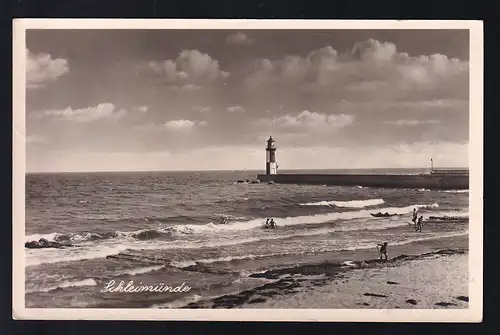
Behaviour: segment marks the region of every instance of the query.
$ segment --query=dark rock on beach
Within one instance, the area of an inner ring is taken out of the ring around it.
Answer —
[[[407,302],[405,303],[413,304],[411,305],[416,305],[417,303],[417,301],[413,299],[409,299],[405,301]]]
[[[364,296],[380,297],[388,298],[387,297],[389,296],[377,294],[371,293],[364,293]]]
[[[442,307],[454,306],[456,306],[458,305],[454,303],[444,302],[439,302],[434,305]]]
[[[59,242],[49,241],[43,238],[42,238],[38,241],[34,241],[26,242],[25,244],[25,248],[35,249],[44,248],[61,248],[73,246],[71,245],[72,244]]]
[[[398,216],[402,216],[402,214],[393,213],[389,214],[391,213],[383,213],[377,212],[379,213],[369,213],[374,217],[387,217]]]
[[[467,302],[469,302],[469,297],[467,296],[459,296],[457,297],[456,298],[456,299]]]
[[[288,275],[323,275],[321,274],[330,275],[335,275],[341,270],[342,266],[340,263],[330,263],[327,262],[319,264],[308,264],[297,266],[291,268],[275,269],[260,273],[251,274],[250,277],[253,278],[279,279],[281,276]]]
[[[200,301],[189,304],[181,308],[231,308],[240,307],[246,303],[257,303],[266,301],[264,297],[272,297],[288,293],[292,293],[291,290],[301,286],[298,282],[288,279],[283,279],[273,283],[269,283],[259,287],[243,291],[237,294],[230,294],[222,296],[206,301]]]
[[[204,273],[218,275],[233,274],[231,273],[238,274],[238,272],[232,272],[228,270],[212,268],[203,264],[199,263],[195,264],[197,265],[192,265],[185,267],[182,268],[182,270],[187,271]]]
[[[387,284],[395,285],[399,285],[399,283],[397,282],[391,281],[387,281]]]

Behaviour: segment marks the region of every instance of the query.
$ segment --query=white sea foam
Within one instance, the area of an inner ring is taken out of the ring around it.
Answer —
[[[97,284],[95,280],[91,278],[86,278],[88,279],[74,281],[70,281],[62,282],[61,284],[45,288],[34,289],[32,290],[26,291],[26,293],[41,292],[49,292],[57,289],[64,288],[76,287],[89,286],[96,286]]]
[[[469,217],[469,213],[467,209],[466,210],[458,211],[442,211],[434,213],[433,214],[429,216],[442,217],[461,217],[459,218]]]
[[[124,270],[117,273],[115,274],[118,275],[125,275],[123,274],[132,275],[143,274],[159,270],[165,267],[164,265],[157,265],[159,266],[154,266],[137,268]]]
[[[52,233],[42,234],[38,234],[26,235],[25,238],[25,242],[35,241],[39,241],[42,238],[47,239],[45,240],[53,241],[56,237],[62,235],[59,233],[54,232]]]
[[[336,212],[294,217],[276,218],[277,227],[310,224],[316,224],[339,220],[348,220],[371,217],[369,210],[358,210],[360,211]],[[229,224],[223,225],[183,225],[197,233],[200,232],[217,232],[232,231],[247,230],[262,227],[264,223],[263,218],[259,218],[247,221],[237,221]],[[436,203],[432,204],[419,204],[403,207],[390,207],[377,209],[378,211],[399,214],[408,214],[415,208],[436,208],[440,206]]]
[[[202,259],[182,261],[173,261],[169,264],[174,267],[182,268],[195,265],[198,263],[208,264],[224,262],[229,262],[239,260],[244,260],[267,257],[287,255],[289,253],[274,253],[270,254],[249,254],[237,256],[229,256],[213,258]]]
[[[172,261],[170,262],[170,266],[179,268],[183,268],[191,266],[195,266],[196,264],[196,262],[191,260],[186,260],[188,261]]]
[[[43,264],[76,261],[91,259],[105,258],[106,256],[115,255],[126,250],[128,247],[121,245],[100,245],[93,244],[82,247],[76,247],[61,249],[26,249],[26,266],[33,266]]]
[[[384,203],[386,202],[382,199],[371,199],[367,200],[362,200],[340,201],[324,201],[308,203],[302,203],[299,205],[304,206],[334,206],[339,207],[356,208],[360,208],[379,205]]]
[[[350,267],[356,267],[357,265],[352,261],[345,261],[341,263],[343,266]]]
[[[441,192],[450,193],[469,193],[469,190],[462,189],[460,190],[445,190]]]

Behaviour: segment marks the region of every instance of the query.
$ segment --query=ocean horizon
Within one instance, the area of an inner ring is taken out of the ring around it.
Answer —
[[[226,169],[212,169],[214,170],[207,169],[205,170],[113,170],[91,171],[27,171],[25,175],[48,174],[83,174],[87,173],[91,174],[102,173],[184,173],[182,172],[190,173],[195,172],[199,173],[220,172],[252,172],[257,174],[261,173],[265,173],[265,169],[240,169],[236,170]],[[403,172],[407,171],[422,172],[430,171],[430,167],[413,167],[399,168],[396,167],[392,168],[364,168],[342,169],[280,169],[278,173],[284,173],[288,172],[295,173],[303,173],[334,172],[369,172],[373,173],[382,172],[392,172],[399,171]],[[442,169],[460,170],[465,169],[466,171],[470,167],[433,167],[437,170]]]

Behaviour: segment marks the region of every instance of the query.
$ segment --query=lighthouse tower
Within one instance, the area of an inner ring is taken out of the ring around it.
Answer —
[[[277,173],[276,153],[276,149],[275,140],[270,136],[271,137],[267,140],[266,153],[266,174],[269,175],[276,175]]]

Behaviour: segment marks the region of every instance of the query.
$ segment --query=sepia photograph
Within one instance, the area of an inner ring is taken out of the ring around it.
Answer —
[[[430,321],[434,320],[481,321],[482,292],[482,25],[477,22],[396,23],[392,21],[302,24],[252,21],[162,20],[148,27],[147,20],[98,20],[64,20],[41,23],[22,19],[15,28],[15,43],[14,178],[14,286],[19,314],[37,318],[57,310],[94,318],[106,318],[107,310],[125,310],[118,318],[134,318],[126,310],[155,311],[154,318],[224,318],[227,312],[235,320],[326,318]]]

